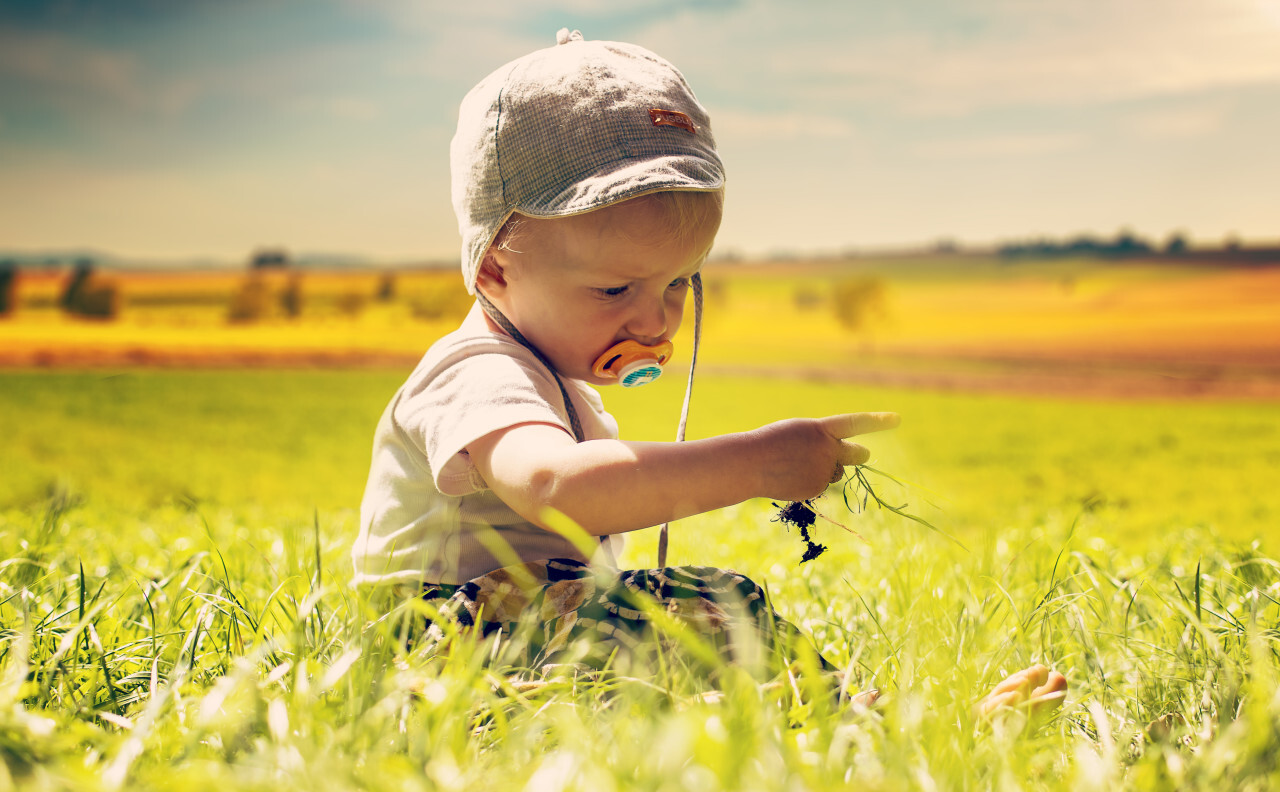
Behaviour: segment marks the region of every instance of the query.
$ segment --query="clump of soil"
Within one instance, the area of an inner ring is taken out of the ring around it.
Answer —
[[[772,504],[780,510],[773,520],[781,522],[785,525],[797,527],[805,544],[805,550],[801,558],[800,564],[815,559],[827,550],[827,546],[815,542],[810,533],[810,529],[815,523],[818,515],[812,507],[812,500],[795,501],[782,505],[776,503]]]
[[[967,551],[963,544],[928,521],[906,511],[907,504],[896,506],[883,500],[873,487],[867,477],[869,471],[902,486],[901,481],[884,472],[866,465],[855,466],[852,474],[844,483],[842,494],[846,506],[851,513],[858,513],[866,510],[869,501],[905,519],[915,522],[936,532]],[[806,547],[800,563],[815,559],[827,550],[827,546],[819,544],[813,540],[810,531],[819,517],[849,532],[866,543],[865,538],[852,529],[818,512],[813,508],[814,499],[795,501],[784,504],[772,503],[779,510],[773,521],[798,528]]]

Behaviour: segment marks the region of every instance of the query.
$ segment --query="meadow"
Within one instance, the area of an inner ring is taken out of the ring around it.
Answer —
[[[1280,497],[1272,483],[1280,455],[1280,405],[1274,399],[1157,394],[1035,393],[1024,366],[961,352],[1027,342],[976,327],[911,342],[885,319],[868,339],[805,307],[802,269],[782,287],[735,278],[726,293],[708,289],[707,351],[692,403],[691,437],[750,428],[781,417],[888,408],[904,414],[900,430],[868,438],[875,466],[908,483],[877,488],[965,545],[874,506],[852,514],[836,487],[814,505],[823,514],[858,530],[864,542],[821,520],[816,531],[829,552],[802,565],[800,537],[775,520],[775,505],[758,501],[673,524],[670,561],[733,567],[766,585],[775,603],[855,685],[885,694],[872,712],[835,705],[804,667],[768,685],[722,668],[719,699],[707,697],[708,680],[675,664],[628,676],[559,678],[534,686],[525,671],[487,663],[483,646],[405,647],[397,636],[414,609],[385,610],[345,586],[373,425],[408,364],[289,368],[142,369],[109,359],[92,368],[0,370],[0,437],[4,437],[0,516],[0,789],[762,789],[1269,789],[1280,785],[1280,563],[1275,539]],[[1072,684],[1061,714],[1037,729],[1016,714],[988,725],[973,719],[972,703],[1004,675],[1035,661],[1055,665]],[[684,383],[673,375],[640,392],[605,391],[627,438],[671,437]],[[982,377],[975,387],[924,387],[903,377],[947,340],[962,360],[947,375]],[[0,333],[122,333],[151,318],[137,314],[113,327],[45,317]],[[909,301],[962,288],[927,278],[915,289],[890,280],[890,313],[904,319]],[[871,383],[840,375],[835,356],[860,354],[887,373]],[[1087,269],[1066,295],[1048,274],[1041,297],[1065,310],[1091,288]],[[1267,381],[1265,349],[1214,381]],[[627,566],[652,565],[657,538],[641,531],[620,561]],[[287,341],[303,330],[271,318],[244,331]],[[1035,352],[1062,361],[1079,336],[1062,331]],[[1160,279],[1164,306],[1188,289],[1177,272]],[[771,290],[772,333],[749,316]],[[342,321],[314,316],[313,332]],[[1270,317],[1256,313],[1253,328],[1264,334]],[[361,321],[380,328],[372,305]]]
[[[1275,399],[1280,389],[1280,266],[1231,266],[1208,261],[1061,259],[1020,261],[984,256],[918,257],[800,260],[783,263],[713,262],[706,269],[707,313],[703,362],[709,370],[730,373],[829,379],[930,388],[1069,395]],[[0,320],[0,366],[168,365],[183,366],[411,365],[430,341],[453,327],[471,303],[452,269],[303,271],[102,271],[93,278],[119,295],[111,321],[67,315],[56,305],[67,274],[56,271],[23,272],[17,280],[9,318]],[[678,339],[677,365],[688,359],[690,333]]]

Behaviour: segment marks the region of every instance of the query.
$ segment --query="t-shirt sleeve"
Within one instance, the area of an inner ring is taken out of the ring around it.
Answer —
[[[488,488],[464,450],[470,443],[492,432],[523,423],[548,423],[570,432],[560,390],[551,374],[526,350],[512,343],[494,340],[448,351],[405,392],[395,412],[396,423],[426,454],[435,485],[442,494],[453,496],[466,495]]]

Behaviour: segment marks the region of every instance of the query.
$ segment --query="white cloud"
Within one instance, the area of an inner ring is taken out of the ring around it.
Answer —
[[[49,107],[73,119],[126,119],[138,117],[159,118],[171,116],[187,108],[199,93],[199,84],[186,77],[150,68],[133,52],[116,50],[58,33],[0,28],[0,92],[7,92],[6,101],[14,112],[27,112],[33,107]]]
[[[190,111],[217,103],[232,110],[225,123],[259,123],[295,111],[351,121],[372,121],[382,117],[388,91],[398,88],[394,67],[396,48],[384,40],[316,36],[282,40],[278,48],[245,46],[245,54],[222,53],[221,40],[236,34],[236,26],[252,22],[231,14],[213,21],[207,29],[183,28],[176,33],[188,46],[177,48],[157,46],[154,41],[137,37],[129,44],[104,44],[90,33],[72,34],[25,29],[0,29],[0,96],[15,115],[51,107],[69,123],[100,133],[100,121],[127,131],[155,121],[175,119]]]
[[[367,97],[342,94],[333,94],[308,97],[297,100],[294,105],[297,109],[308,112],[316,112],[333,119],[341,121],[358,122],[378,121],[384,117],[384,108],[382,104]]]
[[[543,28],[548,17],[597,37],[596,21],[669,58],[687,73],[699,95],[719,106],[749,111],[771,101],[778,116],[792,112],[838,119],[856,110],[929,116],[966,114],[990,107],[1083,105],[1158,96],[1190,94],[1218,88],[1280,82],[1280,0],[958,0],[944,5],[916,0],[887,4],[871,1],[785,3],[780,0],[662,6],[635,0],[607,5],[598,0],[529,0],[514,6],[446,0],[344,0],[349,4],[383,17],[417,47],[396,48],[396,73],[428,76],[461,92],[507,60],[552,43],[553,30]]]
[[[879,51],[870,53],[880,64],[895,63],[896,73],[886,74],[905,108],[921,112],[963,111],[978,106],[1084,104],[1160,96],[1183,95],[1223,87],[1280,82],[1280,30],[1261,22],[1255,5],[1235,0],[1212,4],[1183,0],[1162,0],[1158,3],[1119,3],[1106,0],[1078,0],[1072,4],[1050,7],[1066,9],[1046,13],[1043,6],[1023,5],[997,23],[1001,33],[956,46],[934,38],[883,42]],[[850,69],[856,74],[876,69],[865,57],[831,64],[834,69]]]
[[[1031,157],[1062,152],[1080,148],[1088,142],[1082,135],[1066,133],[1047,133],[1043,134],[1002,134],[968,138],[960,138],[930,141],[917,144],[911,149],[919,156],[926,159],[943,160],[991,158]]]
[[[21,86],[27,94],[39,94],[55,104],[66,106],[90,100],[136,107],[145,103],[145,93],[138,81],[138,63],[128,54],[87,46],[60,35],[0,28],[0,78]]]
[[[1265,19],[1269,20],[1271,24],[1280,29],[1280,0],[1257,0],[1257,4],[1259,11]]]
[[[1193,106],[1182,108],[1156,110],[1133,114],[1124,120],[1124,128],[1136,137],[1145,140],[1167,140],[1204,138],[1223,128],[1226,111],[1220,104],[1214,106]]]
[[[555,29],[534,29],[529,22],[532,16],[547,9],[545,4],[536,2],[505,4],[448,0],[339,0],[347,5],[381,17],[389,23],[404,40],[389,55],[391,72],[397,76],[428,77],[452,87],[457,94],[452,101],[461,100],[462,92],[504,63],[533,50],[554,44]]]
[[[382,108],[378,103],[362,97],[346,96],[334,96],[328,102],[328,110],[334,117],[346,120],[363,121],[377,120],[382,114]]]
[[[1280,0],[1061,0],[1046,3],[1017,0],[969,0],[940,7],[925,3],[883,4],[860,2],[786,5],[773,0],[753,0],[725,11],[688,11],[653,24],[645,31],[675,62],[695,71],[719,93],[742,93],[741,82],[749,80],[756,93],[787,98],[794,106],[890,109],[920,115],[963,114],[986,107],[1079,105],[1191,93],[1229,87],[1280,83],[1280,25],[1275,24]]]
[[[396,75],[428,78],[450,87],[453,93],[449,98],[455,103],[461,100],[463,93],[491,72],[507,62],[538,48],[553,45],[553,32],[540,31],[538,36],[516,33],[499,26],[478,25],[473,27],[460,27],[423,36],[420,46],[400,49],[393,57],[391,69]]]
[[[848,139],[854,135],[855,129],[847,120],[830,116],[800,113],[773,113],[766,110],[751,112],[740,110],[725,110],[712,112],[712,121],[717,138],[738,141],[823,139]]]

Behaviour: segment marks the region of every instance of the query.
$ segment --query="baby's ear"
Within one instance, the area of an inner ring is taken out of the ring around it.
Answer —
[[[485,289],[486,293],[502,289],[507,285],[506,274],[502,265],[498,263],[491,248],[486,254],[480,265],[477,275],[477,286]]]

